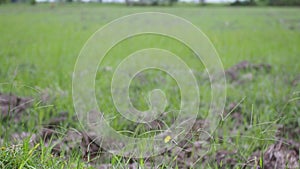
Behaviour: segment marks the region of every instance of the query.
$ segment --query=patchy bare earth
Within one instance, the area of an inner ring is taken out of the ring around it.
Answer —
[[[35,99],[20,97],[10,94],[4,94],[0,93],[0,112],[1,112],[0,116],[1,120],[11,120],[12,118],[12,121],[16,122],[20,121],[21,117],[25,111],[26,109],[30,107],[34,100]]]
[[[268,147],[256,151],[249,157],[245,159],[240,156],[237,151],[222,149],[218,150],[214,153],[209,153],[211,139],[201,140],[199,136],[199,131],[206,128],[209,122],[199,119],[197,119],[192,129],[187,135],[187,139],[177,143],[174,149],[168,150],[158,156],[144,159],[145,166],[151,168],[159,166],[164,162],[169,162],[172,166],[182,168],[191,168],[200,163],[206,165],[213,162],[220,168],[253,168],[257,169],[261,168],[270,169],[276,168],[281,169],[287,168],[294,169],[299,168],[299,156],[300,144],[292,139],[300,134],[300,126],[296,125],[292,126],[282,126],[278,125],[278,131],[276,136],[277,141]],[[38,133],[28,133],[24,132],[11,134],[11,139],[13,144],[20,142],[26,138],[30,137],[30,141],[32,146],[42,141],[47,146],[52,147],[52,155],[60,155],[63,153],[67,158],[73,150],[81,153],[82,159],[95,166],[102,169],[110,168],[112,164],[104,164],[102,163],[113,156],[107,152],[94,142],[96,136],[92,133],[87,133],[83,131],[79,131],[71,127],[62,132],[60,129],[61,124],[67,123],[67,119],[68,112],[62,112],[56,117],[54,117],[38,129]],[[20,97],[10,94],[0,94],[1,119],[6,121],[19,122],[21,117],[26,114],[27,109],[32,105],[33,99],[29,98]],[[271,70],[271,65],[267,64],[253,64],[247,61],[243,61],[225,71],[226,75],[230,79],[230,83],[239,84],[250,82],[254,78],[256,72],[262,72],[269,73]],[[224,114],[225,115],[230,113],[230,117],[234,120],[234,124],[230,130],[234,130],[243,124],[243,115],[242,110],[238,104],[233,102],[228,104]],[[155,120],[146,126],[147,131],[163,129],[164,125],[160,120]],[[134,169],[139,168],[138,163],[138,159],[129,159],[128,167]],[[298,85],[299,81],[298,76],[292,82],[293,86]],[[284,134],[288,134],[288,139],[284,139]],[[76,120],[75,116],[72,120]]]

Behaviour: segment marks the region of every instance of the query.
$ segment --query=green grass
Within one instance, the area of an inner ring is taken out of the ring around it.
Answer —
[[[64,157],[63,156],[59,157],[53,156],[50,151],[51,149],[46,147],[42,144],[36,144],[34,147],[30,146],[29,140],[24,140],[23,144],[11,145],[7,147],[3,146],[2,148],[1,146],[0,156],[1,162],[0,164],[1,168],[19,169],[24,168],[62,168],[60,169],[67,168],[88,168],[88,167],[85,163],[81,162],[81,160],[78,155],[79,154],[74,154],[68,159],[64,159]]]
[[[62,111],[70,111],[70,116],[74,115],[74,111],[72,99],[72,75],[77,56],[88,38],[97,30],[109,22],[122,16],[139,12],[153,11],[170,13],[185,18],[201,29],[209,38],[216,47],[225,69],[243,60],[247,60],[254,63],[269,63],[273,67],[270,74],[253,72],[254,79],[249,83],[235,86],[230,83],[227,87],[227,103],[238,102],[245,98],[241,103],[244,124],[237,129],[236,135],[232,135],[230,127],[234,125],[234,121],[230,118],[220,125],[220,129],[216,134],[223,135],[224,142],[216,140],[216,145],[213,151],[221,149],[236,150],[244,157],[249,157],[255,150],[264,149],[273,142],[277,124],[299,126],[299,101],[288,102],[290,99],[299,97],[299,93],[293,94],[300,91],[300,85],[294,87],[289,84],[300,73],[300,23],[300,12],[298,8],[274,8],[268,7],[242,8],[220,7],[187,7],[183,6],[167,7],[128,7],[117,5],[100,5],[82,4],[78,5],[58,4],[52,9],[49,4],[38,4],[37,6],[21,5],[0,5],[0,92],[34,97],[39,100],[41,95],[47,93],[50,97],[46,107],[42,107],[38,102],[29,111],[30,116],[35,118],[24,119],[20,124],[14,124],[7,122],[1,122],[0,137],[8,137],[13,133],[23,131],[36,131],[38,126],[50,119],[50,112],[55,113]],[[192,67],[197,70],[203,70],[203,64],[195,59],[193,53],[176,41],[166,38],[153,35],[145,35],[126,40],[112,49],[100,67],[96,80],[98,102],[105,115],[115,117],[110,124],[117,130],[131,131],[137,138],[143,131],[135,131],[135,123],[123,120],[114,107],[110,97],[109,85],[112,72],[108,72],[102,76],[102,68],[110,66],[113,70],[122,59],[134,51],[147,47],[158,47],[169,50],[181,56]],[[37,147],[28,147],[26,142],[12,149],[9,140],[5,139],[4,147],[0,152],[0,162],[9,168],[15,168],[32,166],[36,168],[69,168],[82,162],[76,157],[66,160],[61,157],[52,158],[49,150],[41,145]],[[166,93],[170,105],[167,110],[173,112],[174,116],[165,121],[170,125],[179,107],[180,96],[174,81],[165,74],[153,71],[145,71],[142,76],[150,81],[145,85],[136,77],[130,89],[130,95],[135,106],[142,110],[147,108],[147,92],[158,86],[163,88]],[[210,96],[209,84],[203,82],[199,74],[197,78],[198,82],[203,84],[200,88],[203,105],[200,109],[200,116],[206,113]],[[167,86],[156,83],[157,76],[165,77]],[[111,164],[126,163],[121,160],[112,158]],[[295,138],[288,138],[300,141],[299,136]]]

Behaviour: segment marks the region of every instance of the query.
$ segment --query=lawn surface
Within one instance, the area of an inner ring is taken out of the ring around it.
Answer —
[[[37,138],[48,123],[56,116],[60,122],[56,130],[60,132],[58,138],[63,138],[71,129],[81,131],[80,127],[76,121],[72,98],[72,75],[77,57],[84,44],[93,33],[106,24],[113,20],[126,15],[143,12],[161,12],[173,14],[186,19],[202,30],[208,37],[216,48],[227,74],[227,97],[225,109],[229,118],[222,122],[214,135],[213,145],[211,150],[203,157],[196,156],[198,149],[193,146],[192,155],[181,157],[172,156],[162,155],[156,158],[167,159],[168,163],[162,164],[168,167],[190,166],[190,164],[182,164],[184,160],[192,163],[194,167],[229,168],[235,167],[240,168],[245,164],[262,166],[272,168],[277,160],[267,158],[268,151],[273,151],[272,146],[277,145],[282,142],[295,146],[295,152],[290,149],[278,151],[284,155],[276,158],[282,161],[295,161],[295,163],[281,164],[292,168],[300,165],[299,156],[300,130],[300,46],[300,8],[284,8],[262,7],[241,8],[221,7],[186,7],[182,6],[166,7],[129,7],[117,5],[83,4],[39,4],[35,6],[15,5],[0,5],[0,93],[6,95],[10,93],[23,98],[34,98],[33,104],[21,110],[22,117],[6,115],[2,107],[0,134],[1,139],[0,164],[6,168],[28,168],[32,166],[36,168],[66,168],[93,166],[97,167],[101,164],[110,164],[117,168],[121,166],[138,165],[145,167],[147,163],[147,159],[140,159],[130,160],[115,156],[105,159],[100,157],[100,163],[90,162],[90,154],[69,146],[70,152],[60,147],[58,155],[53,152],[53,146],[48,146],[49,140],[40,139],[37,144],[32,144],[29,137],[33,135]],[[195,59],[193,53],[178,42],[168,38],[155,35],[146,35],[130,38],[114,47],[100,66],[96,79],[96,94],[101,110],[108,117],[113,117],[110,124],[115,129],[131,136],[141,137],[147,128],[125,120],[117,112],[111,100],[109,86],[113,71],[123,58],[136,50],[151,47],[158,47],[169,50],[183,58],[189,66],[198,71],[197,82],[201,83],[200,90],[202,99],[198,121],[202,120],[206,113],[209,106],[210,96],[209,82],[203,76],[204,68],[200,61]],[[130,90],[130,96],[134,106],[142,110],[147,109],[146,93],[154,88],[159,87],[166,91],[169,104],[166,111],[172,113],[163,119],[166,124],[171,124],[179,110],[180,93],[174,80],[164,73],[157,71],[145,71],[133,81]],[[187,140],[194,144],[200,140],[195,135]],[[296,153],[295,158],[285,156],[286,151],[290,154]],[[21,137],[22,132],[29,139],[15,139]],[[237,79],[230,76],[230,72],[237,75]],[[0,106],[5,107],[5,101],[0,101]],[[161,78],[165,79],[164,84],[159,83]],[[251,161],[255,154],[257,158]],[[146,78],[147,83],[143,83]]]

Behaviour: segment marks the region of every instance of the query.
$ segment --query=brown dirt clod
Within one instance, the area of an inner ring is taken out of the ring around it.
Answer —
[[[237,64],[233,66],[225,71],[225,75],[226,75],[230,82],[235,82],[239,84],[242,84],[249,81],[251,81],[255,78],[253,77],[254,75],[250,72],[253,71],[264,71],[267,73],[269,73],[270,72],[272,67],[270,66],[272,65],[264,63],[256,64],[251,63],[248,61],[242,61]]]
[[[1,112],[0,116],[2,119],[6,119],[13,118],[14,121],[17,122],[21,120],[22,113],[28,108],[30,107],[34,99],[22,97],[19,97],[15,95],[9,94],[10,95],[0,93],[0,114]]]

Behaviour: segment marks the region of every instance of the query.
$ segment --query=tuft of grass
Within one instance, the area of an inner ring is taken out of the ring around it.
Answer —
[[[45,168],[49,169],[51,168],[56,169],[71,168],[79,168],[77,169],[90,168],[85,163],[81,161],[80,156],[71,156],[70,159],[65,159],[65,157],[54,156],[51,152],[51,148],[47,147],[41,143],[36,144],[35,146],[31,146],[30,142],[28,137],[21,144],[13,145],[2,146],[0,150],[0,168],[18,169]]]

